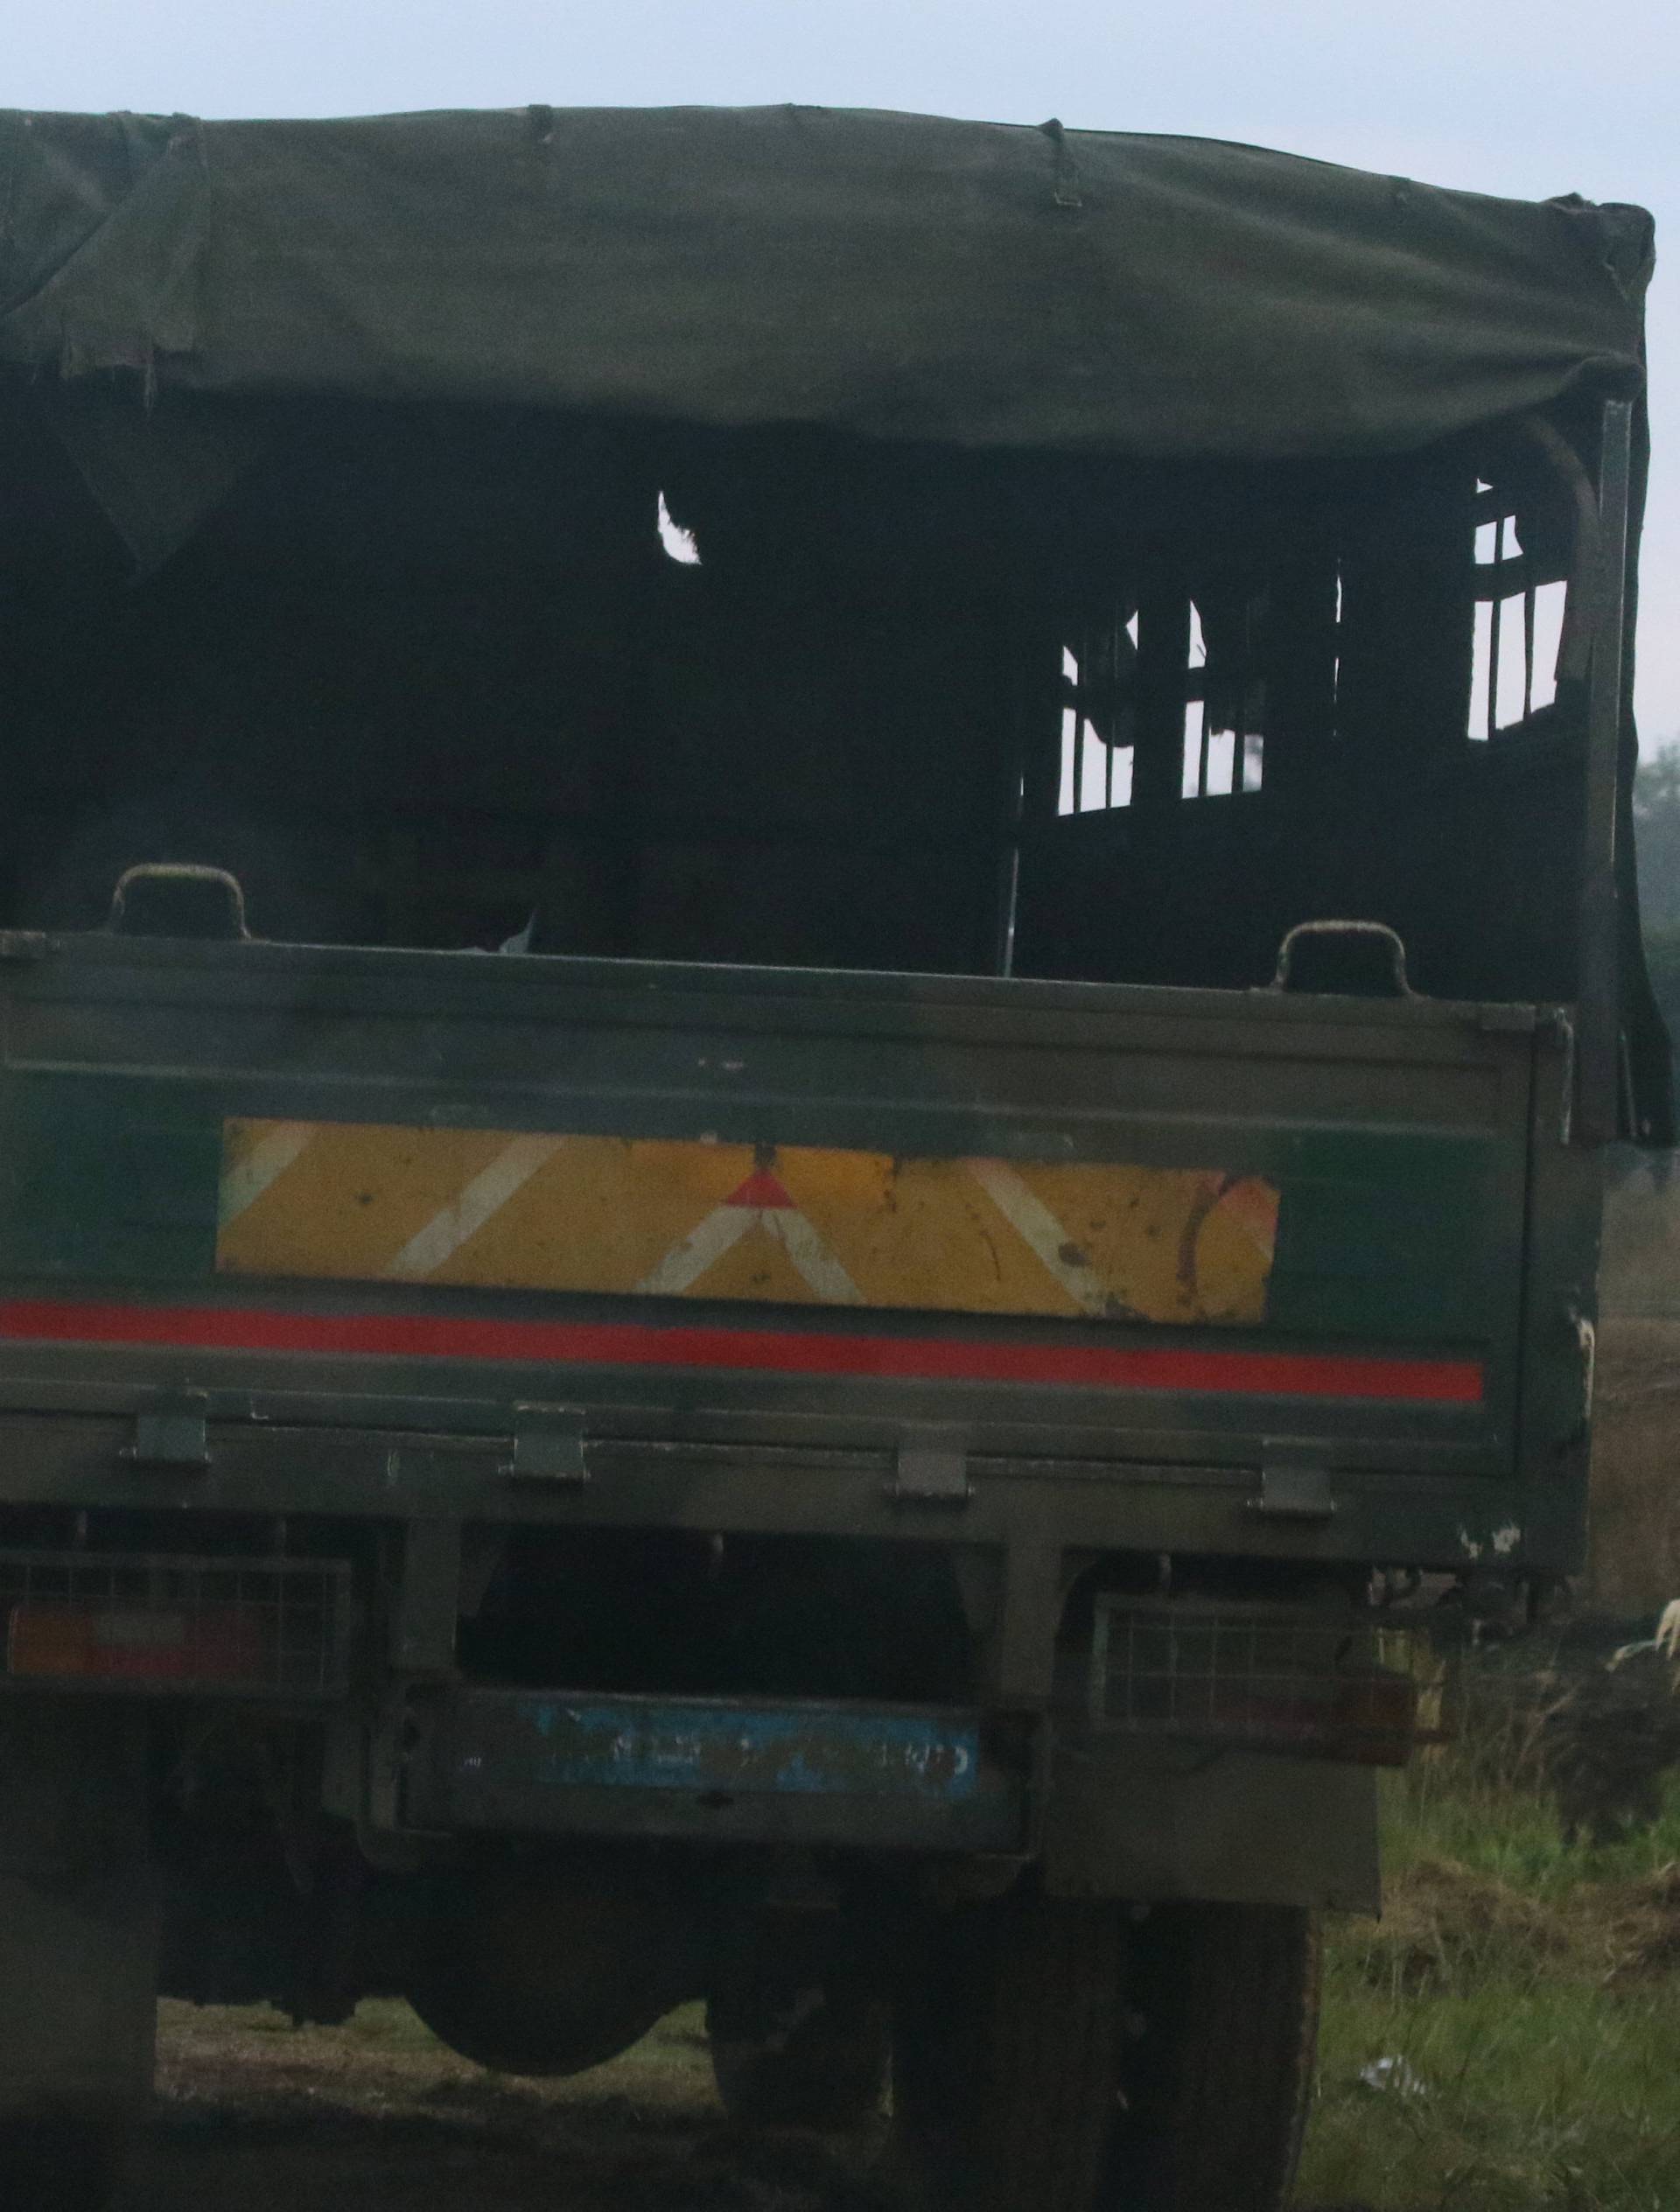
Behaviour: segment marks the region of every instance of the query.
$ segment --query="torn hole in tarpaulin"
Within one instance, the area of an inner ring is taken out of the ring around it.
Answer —
[[[121,117],[102,183],[109,197],[99,219],[66,255],[0,315],[0,352],[25,368],[30,399],[63,446],[141,575],[156,568],[192,536],[263,449],[268,430],[256,407],[158,396],[158,362],[197,350],[202,326],[202,288],[210,229],[210,186],[203,129],[195,118]],[[39,134],[29,130],[15,148],[11,191],[14,215],[33,198],[56,196]]]
[[[43,378],[31,388],[30,397],[124,546],[136,578],[152,573],[192,537],[269,447],[272,433],[266,410],[253,402],[206,399],[169,392],[147,401],[131,380],[107,375],[66,382]]]

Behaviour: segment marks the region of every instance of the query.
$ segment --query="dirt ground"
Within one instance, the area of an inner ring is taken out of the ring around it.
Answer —
[[[802,2136],[746,2138],[729,2125],[713,2093],[697,2006],[675,2015],[625,2059],[574,2081],[544,2085],[488,2075],[447,2053],[399,2005],[366,2005],[346,2029],[294,2028],[270,2012],[203,2010],[167,2002],[161,2009],[158,2122],[115,2212],[889,2212],[896,2199],[869,2175],[879,2138],[842,2144]],[[1364,2212],[1358,2205],[1313,2209],[1317,2212]]]
[[[489,2076],[448,2054],[399,2006],[367,2005],[346,2029],[296,2029],[270,2012],[204,2011],[171,2003],[162,2008],[158,2124],[120,2202],[119,2212],[873,2212],[885,2200],[866,2178],[870,2146],[836,2146],[805,2138],[746,2140],[729,2127],[713,2094],[697,2012],[677,2014],[626,2058],[573,2082],[542,2085]]]

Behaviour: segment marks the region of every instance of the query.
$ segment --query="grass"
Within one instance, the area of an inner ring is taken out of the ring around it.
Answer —
[[[1680,2204],[1680,1790],[1670,1788],[1657,1825],[1609,1846],[1565,1845],[1550,1803],[1536,1790],[1478,1773],[1448,1754],[1390,1783],[1385,1805],[1387,1909],[1381,1923],[1344,1922],[1330,1935],[1318,2101],[1304,2167],[1299,2203],[1382,2212],[1674,2212]],[[1374,2087],[1368,2070],[1392,2063]]]

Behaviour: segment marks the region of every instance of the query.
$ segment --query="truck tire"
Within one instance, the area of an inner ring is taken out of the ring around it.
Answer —
[[[1113,2212],[1281,2212],[1292,2188],[1309,2100],[1318,2026],[1320,1954],[1319,1926],[1313,1914],[1292,1908],[1186,1903],[1160,1906],[1133,1931],[1125,2000],[1128,2034],[1120,2064],[1122,2102],[1107,2192]]]
[[[1125,1926],[1124,1907],[1019,1894],[948,1916],[933,1929],[896,2002],[893,2027],[894,2132],[887,2156],[896,2179],[925,2204],[981,2212],[1097,2212],[1115,2114]]]
[[[100,2212],[111,2194],[129,2139],[147,2112],[154,2067],[158,1971],[158,1906],[147,1846],[144,1722],[136,1714],[82,1704],[0,1701],[0,2203],[40,2212]]]
[[[838,2133],[863,2126],[882,2107],[889,2068],[890,2017],[886,2005],[858,1993],[838,1993],[814,1987],[791,1993],[774,2020],[763,2018],[763,2007],[722,1992],[712,1996],[707,2006],[707,2027],[714,2077],[720,2099],[732,2119],[744,2127],[793,2127]]]
[[[607,2062],[638,2043],[666,2013],[695,1992],[680,1919],[643,1862],[586,1844],[528,1858],[500,1854],[449,1874],[407,1978],[403,1992],[424,2023],[450,2048],[479,2066],[538,2079],[570,2076]]]

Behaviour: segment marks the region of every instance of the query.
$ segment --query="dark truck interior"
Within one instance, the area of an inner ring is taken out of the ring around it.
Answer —
[[[295,941],[931,971],[1248,988],[1270,981],[1284,933],[1307,919],[1374,920],[1398,932],[1414,989],[1458,998],[1567,999],[1574,993],[1586,747],[1586,629],[1573,589],[1596,456],[1593,409],[1390,461],[1176,465],[867,444],[828,430],[707,431],[443,405],[299,404],[246,410],[254,457],[169,553],[141,572],[28,390],[11,387],[0,433],[0,916],[14,927],[103,928],[118,877],[136,864],[200,863],[238,878],[253,934]],[[1387,956],[1300,964],[1295,987],[1393,990]]]

